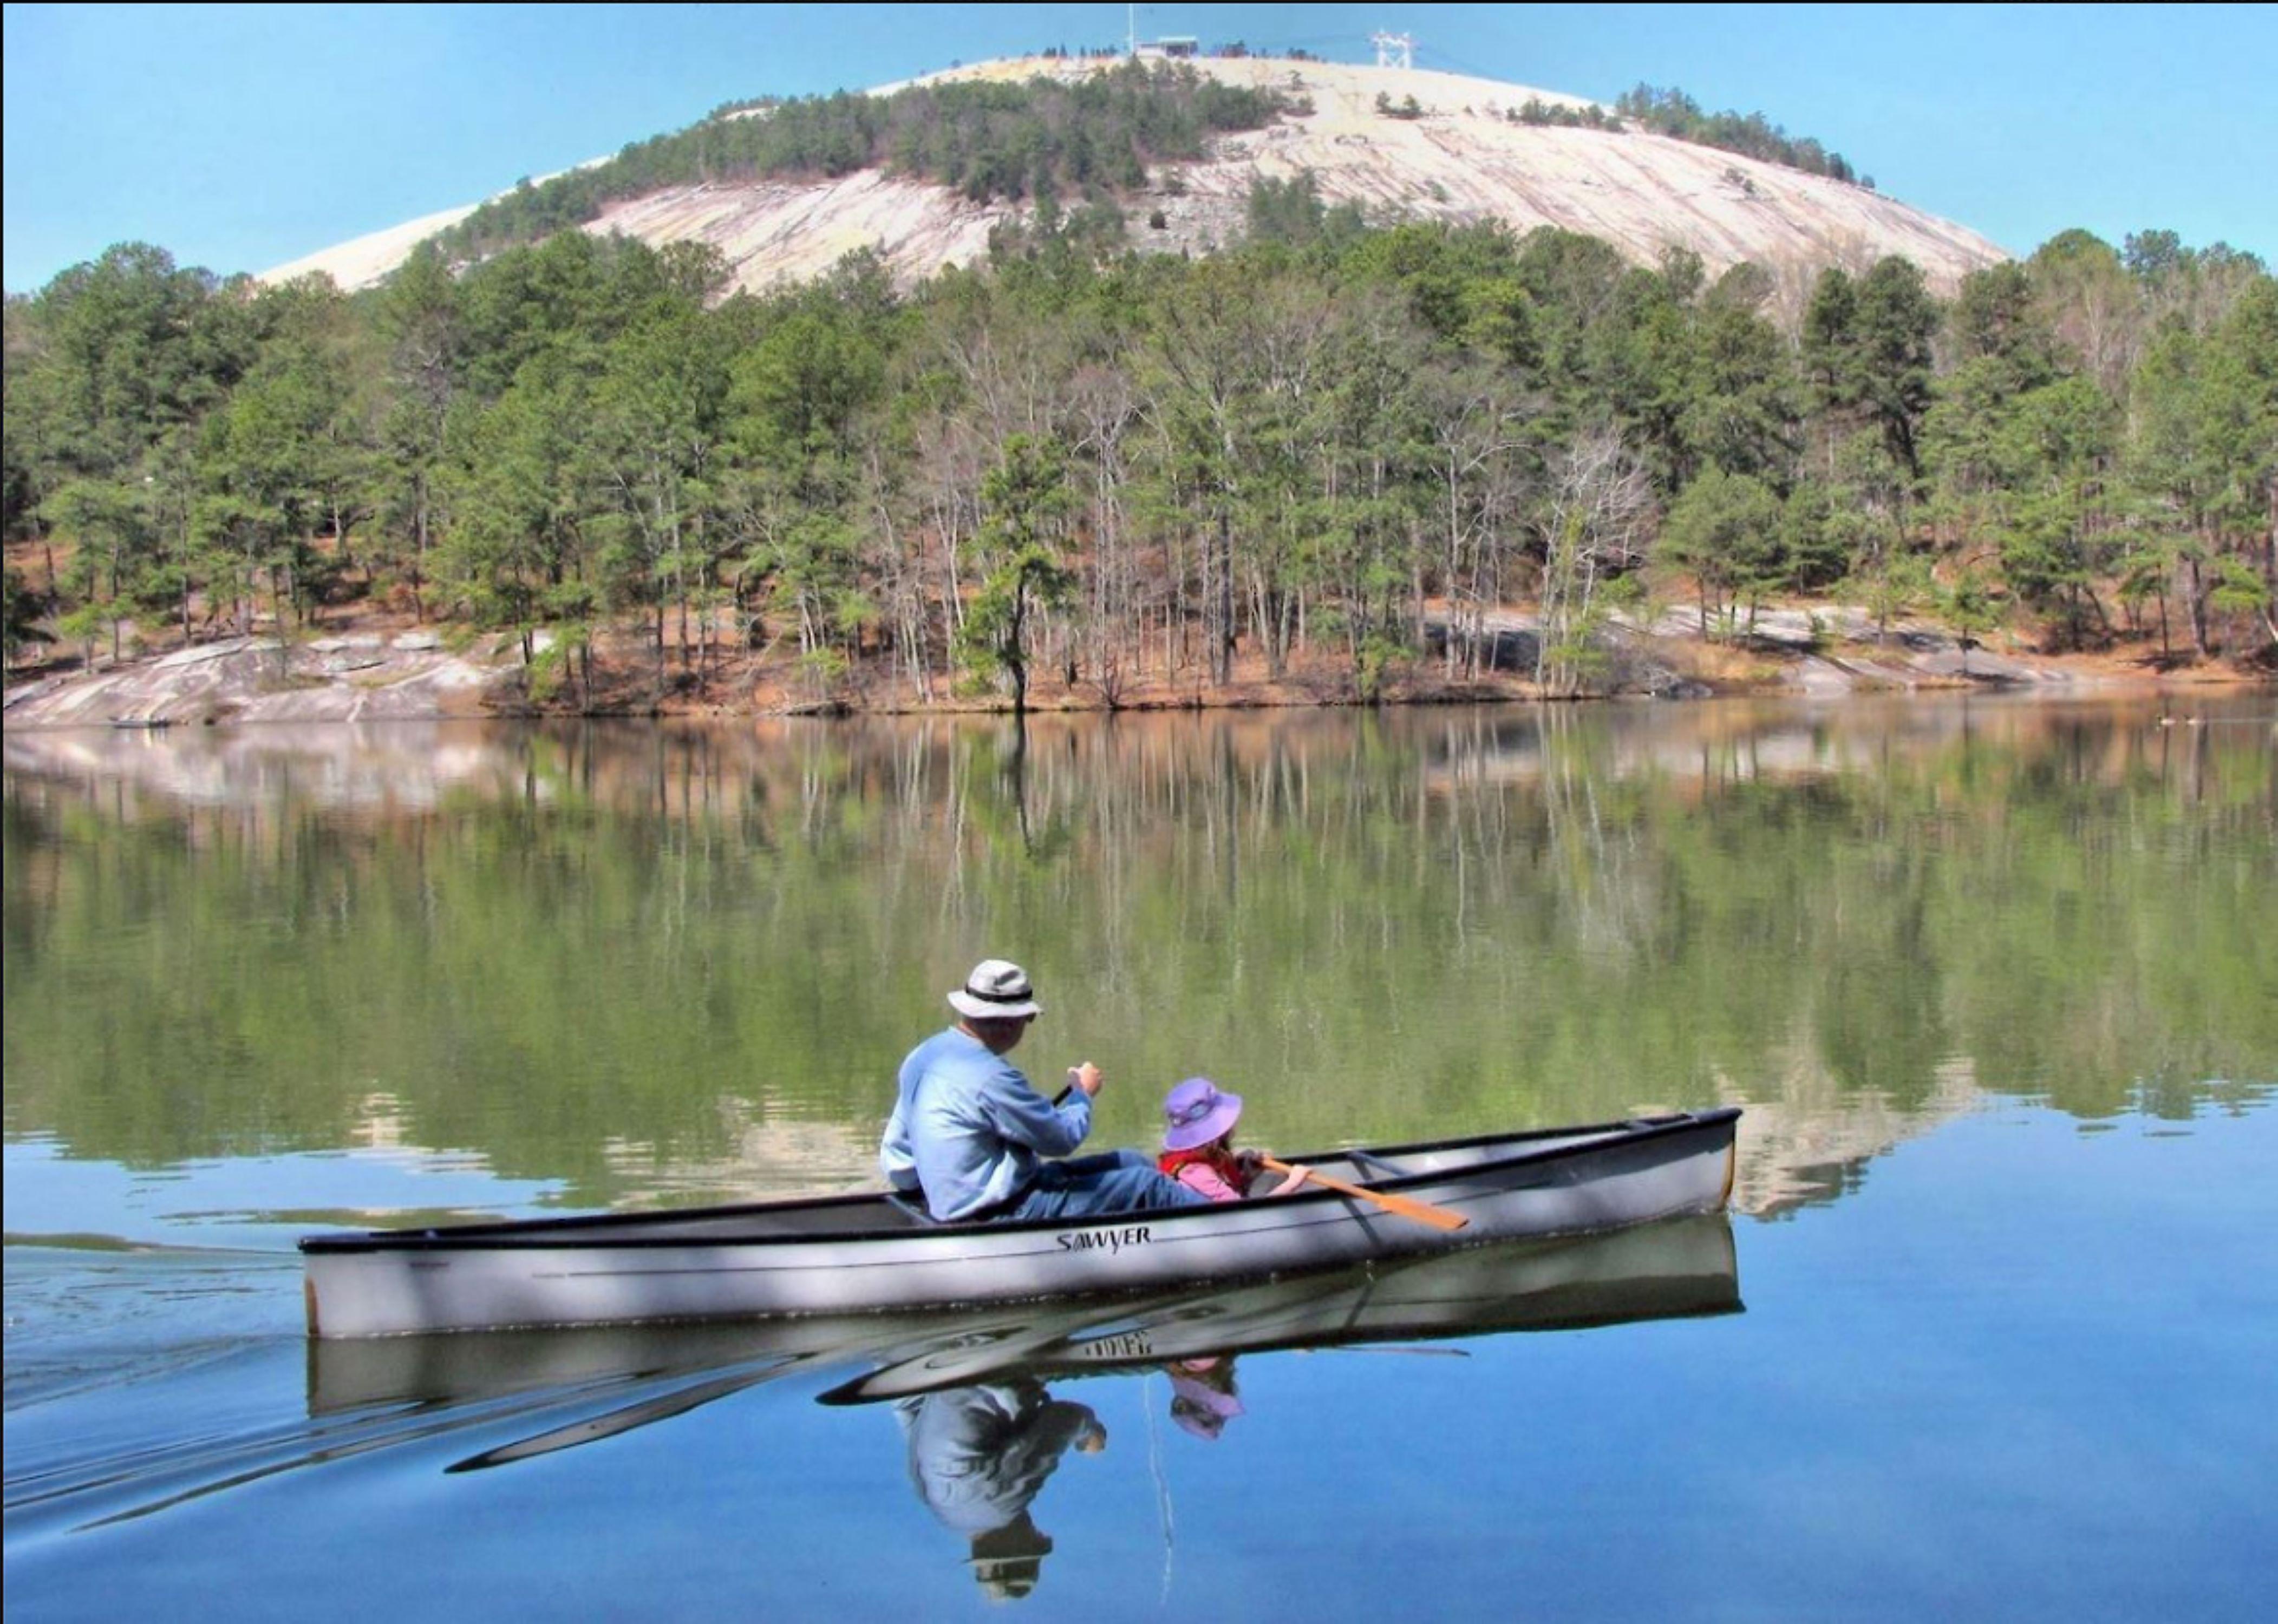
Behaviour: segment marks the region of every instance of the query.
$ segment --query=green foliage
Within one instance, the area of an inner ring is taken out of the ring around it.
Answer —
[[[1671,504],[1656,551],[1657,562],[1691,577],[1697,584],[1704,636],[1731,636],[1737,629],[1737,607],[1745,599],[1753,614],[1764,597],[1790,586],[1793,577],[1788,545],[1789,534],[1778,497],[1750,475],[1730,475],[1712,465]]]
[[[1025,710],[1029,675],[1032,614],[1065,605],[1074,591],[1076,578],[1059,558],[1059,538],[1073,506],[1065,448],[1051,441],[1018,434],[1006,442],[1004,461],[983,479],[980,491],[985,515],[975,545],[982,576],[978,592],[967,610],[959,647],[975,668],[1005,678],[1010,687],[1016,713]]]
[[[2129,434],[2122,458],[2131,484],[2143,499],[2144,522],[2165,541],[2186,582],[2182,594],[2197,652],[2206,654],[2215,632],[2208,619],[2210,571],[2225,554],[2226,538],[2251,537],[2266,528],[2278,482],[2278,288],[2265,276],[2248,288],[2213,331],[2202,336],[2180,321],[2164,324],[2132,375]],[[2271,584],[2268,562],[2260,571],[2266,587]],[[2277,641],[2266,619],[2261,629]]]
[[[2117,451],[2119,411],[2091,379],[2075,377],[2031,391],[2017,399],[1994,452],[2005,477],[1991,524],[2007,581],[2027,605],[2055,614],[2060,641],[2076,645],[2086,638],[2091,618],[2102,619],[2093,584],[2111,562],[2101,524],[2106,473]]]
[[[48,607],[15,568],[9,566],[4,568],[4,592],[0,597],[0,657],[8,667],[12,667],[20,650],[43,639],[36,623]]]
[[[1909,262],[1892,255],[1878,262],[1860,286],[1854,339],[1850,361],[1861,403],[1869,419],[1879,427],[1894,458],[1914,474],[1921,473],[1917,430],[1931,400],[1932,339],[1940,326],[1940,315],[1929,294],[1921,270]]]
[[[1800,479],[1783,500],[1777,576],[1769,583],[1773,590],[1810,593],[1825,591],[1844,577],[1854,560],[1873,552],[1863,515],[1851,504],[1841,499],[1835,486],[1812,477]]]
[[[1870,568],[1847,579],[1844,591],[1861,603],[1876,622],[1877,643],[1886,639],[1891,623],[1930,605],[1935,599],[1936,587],[1928,559],[1918,554],[1887,553],[1877,559]]]
[[[96,261],[59,273],[31,302],[29,315],[54,365],[45,375],[53,385],[36,403],[42,420],[33,425],[48,456],[67,473],[113,472],[131,465],[168,431],[191,422],[226,394],[248,367],[256,339],[243,300],[204,271],[179,269],[165,250],[139,242],[111,248]]]
[[[149,248],[120,248],[7,308],[7,524],[54,572],[18,600],[16,647],[50,614],[187,639],[274,618],[288,632],[356,592],[523,638],[539,683],[583,704],[587,650],[612,625],[647,636],[658,688],[706,685],[722,653],[788,643],[834,694],[893,682],[922,699],[960,667],[1025,698],[1037,673],[1108,690],[1230,681],[1246,659],[1279,678],[1311,660],[1356,691],[1382,692],[1429,649],[1449,679],[1478,675],[1492,609],[1532,597],[1540,605],[1546,690],[1593,690],[1609,599],[1652,555],[1695,590],[1720,634],[1768,598],[1850,582],[1892,606],[1921,599],[1911,561],[1973,557],[2055,643],[2083,645],[2152,618],[2179,658],[2253,651],[2273,638],[2267,516],[2278,472],[2278,291],[2251,257],[2141,233],[2122,255],[2083,233],[1969,278],[1944,303],[1902,260],[1820,275],[1791,334],[1769,273],[1673,251],[1648,268],[1582,234],[1410,222],[1376,230],[1303,175],[1253,192],[1250,240],[1209,258],[1126,255],[1115,208],[1053,182],[991,264],[898,289],[877,255],[860,253],[811,286],[729,296],[717,254],[570,232],[454,272],[431,247],[373,294],[219,283]]]
[[[1381,626],[1369,631],[1359,639],[1356,649],[1355,689],[1363,704],[1374,705],[1381,701],[1389,684],[1413,652],[1399,637]]]
[[[1991,362],[2002,391],[2009,394],[2052,381],[2058,370],[2055,338],[2035,299],[2033,279],[2028,269],[2014,261],[1968,273],[1962,279],[1948,320],[1961,363]]]
[[[1565,103],[1547,104],[1538,97],[1531,96],[1520,108],[1507,114],[1509,121],[1526,126],[1587,128],[1618,133],[1625,129],[1619,118],[1594,102],[1578,108]]]
[[[1288,181],[1260,175],[1253,179],[1246,202],[1246,231],[1251,241],[1277,242],[1295,247],[1308,246],[1321,238],[1328,210],[1320,198],[1313,172],[1306,169]]]
[[[1997,583],[1975,564],[1963,568],[1950,583],[1934,593],[1937,610],[1961,644],[1962,672],[1968,673],[1968,649],[1982,643],[1985,636],[2003,623],[2005,608]]]
[[[1653,133],[1726,150],[1847,183],[1861,180],[1848,162],[1811,137],[1793,138],[1762,113],[1705,112],[1693,97],[1674,88],[1660,88],[1641,83],[1617,98],[1616,113]]]
[[[1677,425],[1687,469],[1704,461],[1733,472],[1777,480],[1784,477],[1799,446],[1800,413],[1795,370],[1778,332],[1759,314],[1739,304],[1711,304],[1693,316],[1690,345],[1695,355]]]
[[[2243,560],[2227,556],[2217,562],[2208,598],[2210,607],[2220,613],[2261,617],[2267,620],[2271,614],[2274,596],[2269,583]]]
[[[1830,266],[1820,272],[1804,316],[1800,340],[1800,355],[1814,408],[1830,416],[1858,407],[1864,394],[1860,353],[1858,288],[1855,280],[1839,267]]]

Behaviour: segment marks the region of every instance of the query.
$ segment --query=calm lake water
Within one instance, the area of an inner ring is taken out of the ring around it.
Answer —
[[[4,789],[5,1567],[10,1618],[833,1618],[1212,1616],[1234,1607],[1331,1619],[2260,1619],[2277,1483],[2278,698],[2260,693],[2086,703],[1973,698],[1042,720],[1021,739],[994,721],[7,734]],[[868,1185],[894,1067],[975,958],[1026,963],[1048,1009],[1019,1057],[1041,1077],[1088,1056],[1106,1069],[1100,1141],[1149,1144],[1164,1089],[1202,1071],[1247,1096],[1246,1138],[1291,1151],[1739,1103],[1742,1169],[1730,1217],[1181,1299],[910,1319],[310,1344],[293,1238],[322,1228],[678,1205]]]

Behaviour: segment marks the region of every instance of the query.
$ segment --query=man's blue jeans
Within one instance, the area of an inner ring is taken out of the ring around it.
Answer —
[[[1018,1205],[1002,1216],[1013,1219],[1090,1216],[1125,1211],[1139,1211],[1209,1204],[1207,1196],[1161,1173],[1146,1157],[1135,1151],[1120,1150],[1083,1157],[1043,1161]]]

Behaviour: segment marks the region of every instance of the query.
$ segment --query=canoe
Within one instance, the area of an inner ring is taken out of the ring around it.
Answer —
[[[1288,1197],[1077,1220],[943,1224],[888,1193],[817,1198],[621,1216],[613,1215],[310,1236],[302,1239],[309,1334],[325,1338],[534,1327],[878,1312],[1144,1292],[1389,1261],[1475,1243],[1609,1231],[1674,1216],[1721,1210],[1731,1194],[1738,1110],[1725,1108],[1592,1125],[1292,1155],[1356,1192],[1315,1188]],[[1452,1232],[1379,1206],[1367,1192],[1447,1209],[1467,1221]]]
[[[1282,1351],[1442,1342],[1519,1331],[1568,1330],[1643,1321],[1713,1316],[1742,1311],[1729,1220],[1716,1213],[1681,1217],[1601,1234],[1495,1243],[1451,1253],[1168,1297],[1150,1297],[1115,1312],[1073,1310],[999,1336],[935,1337],[920,1347],[817,1396],[825,1406],[891,1401],[957,1386],[1019,1376],[1042,1381],[1151,1369],[1166,1363]]]
[[[415,1404],[429,1413],[548,1392],[609,1402],[612,1419],[690,1392],[756,1386],[798,1371],[860,1371],[819,1398],[826,1405],[860,1404],[1016,1375],[1047,1379],[1151,1369],[1166,1361],[1362,1345],[1456,1341],[1515,1332],[1559,1330],[1742,1312],[1733,1240],[1726,1216],[1710,1213],[1591,1235],[1503,1242],[1354,1268],[1063,1304],[1005,1304],[926,1311],[583,1327],[318,1340],[308,1344],[308,1410],[315,1417]]]
[[[1456,1343],[1517,1332],[1570,1330],[1742,1312],[1729,1222],[1710,1214],[1594,1235],[1515,1242],[1257,1283],[1059,1304],[878,1314],[310,1341],[308,1403],[311,1417],[388,1428],[407,1405],[417,1407],[422,1440],[460,1430],[518,1432],[453,1464],[453,1473],[506,1466],[622,1436],[790,1376],[852,1367],[867,1372],[816,1396],[827,1407],[900,1401],[981,1384],[1039,1384],[1147,1375],[1174,1361],[1326,1348],[1460,1356]]]
[[[309,1412],[313,1418],[384,1417],[417,1405],[424,1438],[457,1428],[522,1430],[453,1465],[460,1472],[513,1464],[623,1435],[790,1376],[852,1369],[861,1373],[816,1396],[829,1407],[898,1401],[976,1384],[1043,1384],[1143,1376],[1174,1361],[1330,1349],[1457,1356],[1462,1343],[1516,1333],[1561,1331],[1741,1313],[1733,1239],[1725,1216],[1708,1214],[1594,1235],[1512,1242],[1266,1281],[1067,1304],[1014,1305],[934,1311],[311,1341],[309,1345]]]

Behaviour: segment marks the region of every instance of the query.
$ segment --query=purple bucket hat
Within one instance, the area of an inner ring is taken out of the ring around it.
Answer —
[[[1186,1079],[1172,1088],[1165,1105],[1166,1130],[1162,1142],[1168,1151],[1191,1150],[1212,1142],[1232,1129],[1242,1109],[1242,1096],[1222,1091],[1208,1078],[1197,1077]]]
[[[1183,1430],[1207,1441],[1215,1441],[1222,1432],[1228,1420],[1246,1414],[1243,1406],[1233,1393],[1219,1391],[1196,1376],[1174,1372],[1169,1379],[1173,1393],[1171,1417]]]

